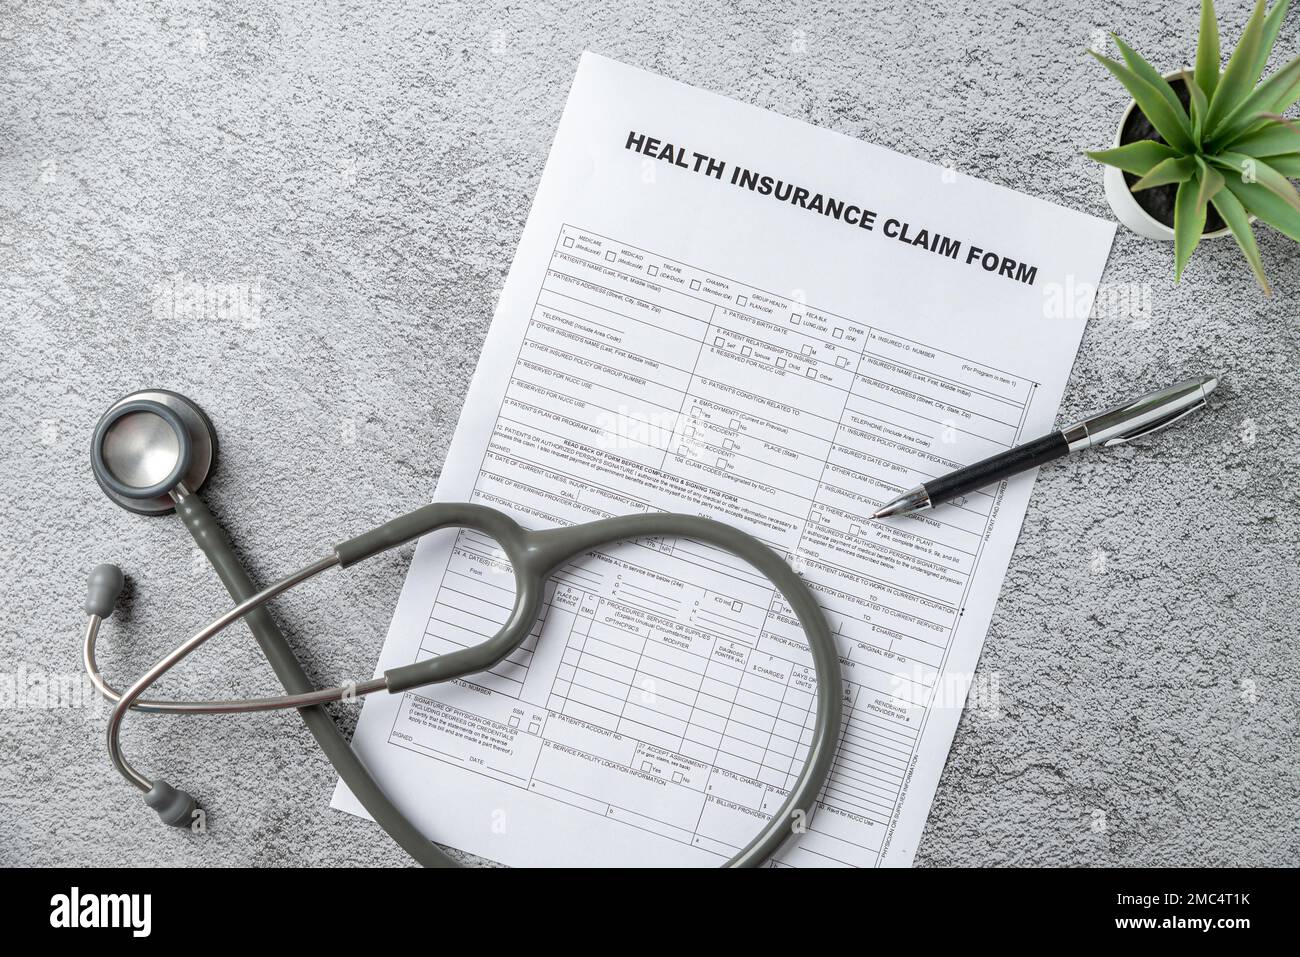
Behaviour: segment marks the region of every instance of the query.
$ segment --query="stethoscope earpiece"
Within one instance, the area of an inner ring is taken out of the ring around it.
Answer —
[[[143,795],[145,803],[156,812],[164,824],[179,827],[190,827],[194,822],[194,816],[198,806],[194,798],[186,792],[173,787],[161,779],[153,781],[153,787]]]
[[[97,616],[103,620],[111,616],[125,585],[125,578],[120,568],[116,564],[104,563],[93,568],[87,580],[87,594],[83,607],[86,614]]]

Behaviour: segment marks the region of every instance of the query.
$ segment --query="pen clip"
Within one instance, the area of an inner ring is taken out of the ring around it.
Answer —
[[[1102,443],[1102,447],[1110,447],[1129,443],[1135,440],[1152,434],[1177,422],[1187,416],[1205,407],[1207,403],[1204,398],[1200,402],[1188,408],[1156,420],[1149,423],[1132,432],[1106,440]]]

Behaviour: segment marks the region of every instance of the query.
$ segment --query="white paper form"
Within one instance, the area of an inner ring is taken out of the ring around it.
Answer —
[[[1026,475],[932,512],[876,523],[867,516],[903,488],[1050,430],[1114,233],[1111,224],[589,54],[584,55],[435,495],[497,507],[533,528],[652,510],[695,513],[740,526],[788,557],[817,595],[841,647],[846,715],[833,776],[806,832],[784,849],[777,862],[790,865],[907,865],[913,858],[1033,484]],[[795,778],[810,736],[815,682],[800,626],[763,578],[720,551],[681,539],[619,544],[561,569],[528,644],[487,675],[366,701],[354,743],[382,786],[431,839],[511,864],[718,865],[749,840]],[[514,589],[498,548],[478,533],[446,530],[420,542],[382,652],[380,671],[485,639],[504,622]],[[340,783],[334,806],[365,813]]]

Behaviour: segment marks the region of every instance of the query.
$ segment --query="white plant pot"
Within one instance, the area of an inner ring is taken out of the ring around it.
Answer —
[[[1115,167],[1104,166],[1104,184],[1106,198],[1119,221],[1135,233],[1154,240],[1173,241],[1175,237],[1173,229],[1152,216],[1140,206],[1127,184],[1123,171]],[[1136,101],[1130,101],[1129,106],[1121,116],[1112,146],[1120,146],[1124,128],[1133,110],[1137,109]],[[1203,239],[1218,238],[1229,234],[1230,230],[1226,227],[1202,234]],[[1183,71],[1175,71],[1165,75],[1166,81],[1181,78]]]

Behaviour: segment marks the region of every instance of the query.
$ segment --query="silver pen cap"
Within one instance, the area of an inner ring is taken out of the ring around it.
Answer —
[[[1071,452],[1093,446],[1115,446],[1151,434],[1176,422],[1205,406],[1208,395],[1217,387],[1219,380],[1217,376],[1201,376],[1177,383],[1067,426],[1061,429]]]

